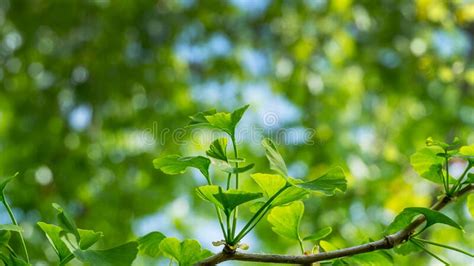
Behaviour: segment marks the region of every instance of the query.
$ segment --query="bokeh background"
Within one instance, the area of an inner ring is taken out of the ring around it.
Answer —
[[[212,207],[198,199],[193,192],[194,187],[205,182],[196,171],[178,176],[168,176],[153,168],[152,159],[162,153],[203,154],[210,141],[203,132],[191,133],[183,129],[190,114],[211,108],[228,111],[245,104],[251,105],[241,124],[239,141],[241,154],[258,165],[253,171],[269,171],[260,143],[260,136],[275,136],[282,130],[286,132],[279,142],[293,177],[309,178],[317,176],[333,165],[342,165],[350,177],[348,193],[328,198],[313,198],[307,201],[303,229],[307,234],[330,224],[336,230],[329,239],[336,246],[342,247],[381,237],[384,229],[397,212],[408,206],[428,206],[439,191],[414,173],[409,164],[409,157],[429,136],[448,141],[457,135],[466,143],[474,143],[474,2],[467,0],[446,1],[430,0],[337,1],[321,0],[294,1],[246,0],[216,1],[180,0],[160,1],[58,0],[0,0],[0,176],[5,177],[19,170],[20,174],[8,189],[8,196],[22,225],[36,265],[55,265],[54,253],[35,224],[39,220],[54,222],[53,201],[63,204],[72,214],[80,227],[104,231],[105,237],[98,247],[110,247],[157,229],[169,236],[196,238],[206,247],[218,252],[209,242],[220,239],[218,225],[213,218]],[[474,250],[474,223],[462,200],[445,210],[465,227],[465,233],[441,226],[427,235],[430,239]],[[298,253],[297,245],[276,236],[264,222],[246,240],[254,252]],[[437,265],[430,257],[420,254],[408,257],[394,256],[397,265]],[[466,265],[468,258],[435,248],[435,252],[457,265]],[[139,258],[137,265],[162,265],[168,262]],[[8,223],[7,213],[0,209],[0,222]],[[256,188],[246,174],[244,187]],[[459,173],[460,163],[452,163],[452,172]]]

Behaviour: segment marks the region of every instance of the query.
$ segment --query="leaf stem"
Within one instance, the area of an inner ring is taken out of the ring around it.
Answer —
[[[305,250],[304,249],[303,242],[300,237],[298,240],[301,251],[304,256]]]
[[[420,243],[414,239],[410,239],[409,241],[411,242],[422,249],[427,253],[434,258],[438,260],[446,265],[450,265],[450,264],[432,252],[430,251],[426,248]]]
[[[468,172],[472,167],[473,166],[471,162],[469,160],[468,162],[468,166],[467,164],[466,168],[460,177],[459,177],[458,181],[453,187],[450,192],[453,193],[454,193],[459,189],[462,184],[462,182],[464,178],[467,174]]]
[[[18,223],[12,211],[12,210],[7,202],[4,192],[2,192],[2,201],[8,213],[13,224],[18,226]],[[22,232],[18,231],[23,249],[27,261],[29,264],[29,257],[24,238]]]
[[[418,241],[419,241],[432,245],[441,247],[452,250],[459,252],[471,257],[474,257],[474,254],[468,252],[455,247],[450,246],[439,243],[434,242],[427,240],[418,238],[414,238]]]
[[[236,207],[233,214],[233,220],[231,233],[232,239],[234,238],[237,225],[238,213],[238,207]],[[234,156],[237,161],[238,159],[238,153],[237,144],[235,138],[235,131],[231,136],[232,146],[233,144]],[[238,170],[235,174],[235,188],[238,189],[239,187],[239,175]],[[239,168],[239,164],[236,160],[235,165],[235,166],[237,169]]]
[[[238,242],[239,241],[252,230],[255,225],[259,222],[261,218],[265,215],[268,210],[267,209],[276,197],[289,187],[292,186],[287,183],[286,185],[279,190],[270,198],[266,201],[264,205],[262,205],[259,209],[254,215],[241,230],[237,236],[235,237],[234,242]],[[255,224],[253,226],[252,223],[258,218],[259,218]],[[258,217],[262,214],[260,218]]]
[[[449,171],[449,160],[447,150],[445,150],[445,163],[446,179],[444,180],[445,186],[445,193],[448,195],[452,194],[451,193],[449,189],[449,182],[450,178]]]
[[[228,236],[225,229],[222,218],[222,216],[217,206],[215,206],[216,212],[220,226],[222,232],[225,240],[228,241]]]
[[[231,173],[228,173],[227,181],[226,190],[229,190],[230,189],[231,177]]]

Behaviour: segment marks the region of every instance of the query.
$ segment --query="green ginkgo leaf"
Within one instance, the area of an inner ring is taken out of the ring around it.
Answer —
[[[219,138],[215,140],[214,140],[210,146],[209,150],[206,151],[206,154],[210,157],[227,162],[227,151],[226,153],[227,147],[227,138]]]
[[[206,126],[224,131],[232,137],[234,137],[236,127],[246,110],[248,109],[249,105],[246,105],[242,107],[235,110],[231,113],[225,112],[217,112],[214,110],[198,113],[190,117],[192,119],[188,126]]]
[[[0,200],[2,201],[6,200],[4,198],[4,191],[9,182],[10,182],[19,174],[18,172],[13,175],[3,179],[0,182]]]
[[[306,189],[312,191],[320,192],[324,194],[329,196],[334,195],[336,191],[344,192],[347,188],[347,183],[344,172],[341,167],[337,167],[330,170],[325,174],[313,180],[306,182],[301,182],[294,180],[296,179],[291,179],[291,181],[295,186]]]
[[[472,218],[474,218],[474,194],[469,194],[471,195],[468,195],[467,199],[467,203],[468,209]]]
[[[246,192],[246,191],[230,189],[231,190],[224,191],[220,188],[219,192],[213,195],[216,200],[219,201],[225,213],[228,215],[238,206],[248,202],[262,197],[263,195],[262,193]]]
[[[160,242],[160,249],[166,257],[170,258],[177,261],[180,266],[190,266],[195,264],[195,263],[212,255],[210,251],[201,248],[201,246],[198,241],[194,240],[187,239],[181,242],[175,238],[166,238]]]
[[[184,157],[179,155],[164,155],[166,156],[159,157],[153,160],[154,167],[162,171],[167,174],[173,175],[180,174],[184,173],[188,167],[192,167],[198,169],[209,181],[209,173],[208,168],[209,170],[210,161],[208,158],[201,156],[188,156]]]
[[[288,177],[288,171],[285,163],[281,155],[277,149],[275,143],[270,139],[267,138],[262,140],[262,146],[263,146],[265,150],[266,156],[270,163],[270,168],[279,174],[284,177]]]
[[[74,221],[69,215],[59,204],[55,203],[51,204],[57,211],[57,217],[59,225],[62,229],[69,233],[71,233],[75,236],[76,236],[77,241],[80,241],[80,235],[78,231],[77,227]]]
[[[426,223],[424,228],[420,231],[423,231],[429,227],[433,225],[438,223],[445,224],[452,227],[462,230],[461,226],[449,217],[442,213],[428,208],[414,207],[406,208],[401,212],[397,215],[392,223],[388,227],[386,231],[390,234],[398,231],[404,228],[410,224],[416,216],[420,215],[424,215],[426,219]]]
[[[266,198],[270,198],[271,197],[286,185],[287,181],[279,175],[273,174],[267,174],[257,173],[250,176],[257,184],[260,187]],[[273,207],[289,203],[294,201],[303,199],[309,194],[306,190],[295,186],[291,186],[286,189],[279,195],[274,199],[271,205]]]
[[[304,206],[303,202],[299,201],[295,201],[287,205],[275,207],[271,210],[267,218],[268,222],[272,225],[272,230],[279,235],[288,238],[288,239],[300,241],[301,239],[299,232],[300,224],[304,211]]]
[[[443,181],[440,170],[441,172],[442,165],[445,159],[436,154],[443,153],[445,152],[441,147],[437,146],[429,146],[421,149],[414,153],[410,158],[410,162],[414,170],[422,177],[435,183],[442,184]]]
[[[459,155],[460,154],[465,156],[474,157],[474,144],[472,145],[464,146],[460,147],[459,151]]]
[[[139,246],[138,247],[140,252],[148,256],[153,257],[157,257],[161,254],[160,245],[161,241],[167,237],[162,233],[160,232],[152,232],[143,236],[138,239]]]
[[[330,227],[326,227],[319,230],[315,233],[308,236],[303,239],[303,240],[307,240],[318,241],[325,238],[326,237],[331,234],[332,230],[332,228]]]

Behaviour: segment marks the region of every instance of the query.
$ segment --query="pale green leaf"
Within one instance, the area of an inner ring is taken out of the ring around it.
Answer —
[[[181,242],[175,238],[166,238],[160,242],[160,248],[164,255],[168,257],[177,261],[180,266],[190,266],[195,264],[195,263],[212,255],[213,254],[209,251],[201,248],[201,246],[198,241],[188,239]]]
[[[266,138],[262,140],[262,144],[265,150],[267,159],[269,160],[270,164],[270,168],[279,174],[284,177],[288,177],[288,171],[285,163],[281,155],[278,151],[276,147],[276,146],[271,139]]]
[[[216,114],[216,110],[215,109],[211,109],[211,110],[200,112],[197,113],[189,117],[191,121],[189,122],[188,126],[194,126],[207,125],[209,124],[205,117],[211,115]]]
[[[474,156],[474,143],[473,145],[465,146],[460,147],[459,152],[461,155],[468,156]]]
[[[42,229],[53,248],[58,256],[60,261],[62,261],[71,254],[71,253],[67,247],[63,242],[61,239],[60,235],[63,230],[62,228],[56,225],[44,223],[45,222],[37,222],[38,226]]]
[[[71,233],[76,236],[76,238],[79,242],[80,238],[80,235],[78,231],[77,227],[74,221],[69,215],[69,214],[65,212],[63,208],[58,204],[53,202],[52,206],[56,209],[58,213],[57,216],[58,222],[60,227],[67,232]]]
[[[443,153],[445,152],[441,147],[437,146],[429,146],[431,147],[426,147],[419,150],[410,157],[410,162],[414,170],[422,177],[426,179],[439,184],[443,184],[442,177],[440,171],[441,171],[442,165],[445,159],[436,154]]]
[[[84,250],[87,249],[93,245],[103,237],[103,233],[101,232],[96,232],[92,230],[78,229],[78,232],[80,236],[80,239],[79,244],[80,248]]]
[[[279,235],[293,240],[300,240],[299,230],[301,219],[303,215],[304,211],[304,206],[303,202],[299,201],[295,201],[287,205],[275,207],[271,210],[267,218],[267,219],[272,226],[272,230]]]
[[[474,194],[469,194],[471,195],[468,195],[467,199],[467,203],[468,209],[470,213],[472,218],[474,218]]]
[[[325,238],[326,237],[331,234],[332,230],[332,228],[330,227],[326,227],[319,230],[315,233],[304,238],[303,240],[307,240],[318,241]]]
[[[151,232],[146,235],[139,238],[138,241],[139,245],[138,247],[141,253],[151,257],[157,257],[161,254],[160,245],[161,241],[166,238],[166,236],[160,232]]]
[[[279,175],[273,174],[266,174],[259,173],[250,175],[252,178],[262,190],[266,198],[270,198],[272,196],[285,186],[287,182],[284,178]],[[279,195],[274,199],[271,206],[277,206],[289,203],[293,201],[299,200],[305,198],[309,193],[304,189],[292,186],[285,190]]]

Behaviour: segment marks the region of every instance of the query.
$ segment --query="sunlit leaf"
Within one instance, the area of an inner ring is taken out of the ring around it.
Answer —
[[[460,154],[468,156],[474,156],[474,145],[470,145],[468,146],[462,146],[459,151]]]
[[[437,223],[445,224],[461,230],[463,230],[461,226],[443,213],[426,208],[416,207],[411,207],[409,208],[405,208],[402,212],[397,215],[392,223],[388,226],[387,231],[389,234],[394,233],[404,228],[410,224],[416,216],[421,214],[425,216],[426,220],[426,224],[422,231],[429,227]]]
[[[153,160],[154,168],[159,169],[165,173],[170,175],[181,174],[185,172],[187,167],[192,167],[198,169],[208,180],[209,176],[208,168],[209,170],[210,161],[208,158],[201,156],[188,156],[184,157],[179,155],[164,155],[166,156],[159,157]]]
[[[440,173],[443,163],[445,159],[436,155],[445,151],[439,146],[429,146],[431,147],[426,147],[419,150],[410,157],[410,162],[413,168],[420,176],[433,182],[441,184],[443,183],[442,178]]]
[[[226,153],[227,147],[227,138],[219,138],[215,140],[214,140],[210,146],[209,150],[206,151],[206,154],[210,157],[227,162],[227,151]]]
[[[474,194],[469,194],[471,195],[468,195],[467,199],[467,203],[468,209],[470,213],[472,218],[474,218]]]
[[[266,198],[270,198],[272,196],[285,186],[287,182],[284,178],[279,175],[273,174],[267,174],[258,173],[250,175],[252,178],[262,190]],[[285,190],[273,200],[272,207],[281,205],[305,198],[309,193],[304,189],[292,186]]]
[[[101,232],[96,232],[92,230],[80,229],[78,229],[78,232],[80,236],[80,239],[79,244],[80,248],[84,250],[87,249],[93,245],[103,237],[103,233]]]
[[[160,248],[164,255],[168,257],[177,261],[180,266],[189,266],[195,264],[195,263],[212,255],[213,254],[209,251],[201,248],[201,246],[197,240],[191,240],[187,239],[181,242],[175,238],[166,238],[160,242]]]
[[[20,232],[24,231],[23,230],[20,226],[12,224],[0,224],[0,230],[11,231]]]
[[[273,231],[281,236],[294,240],[300,240],[299,230],[301,219],[303,215],[304,211],[304,206],[303,202],[299,201],[295,201],[287,205],[275,207],[270,212],[267,219],[272,226]]]
[[[326,237],[331,234],[332,230],[332,228],[330,227],[326,227],[319,230],[315,233],[304,238],[303,240],[307,240],[318,241],[325,238]]]
[[[60,261],[62,261],[71,254],[71,253],[67,247],[63,242],[61,239],[60,235],[63,230],[62,228],[56,225],[44,223],[45,222],[37,222],[38,226],[42,229],[53,248],[58,256]]]
[[[236,173],[242,173],[251,170],[254,166],[254,164],[253,163],[245,166],[239,167],[235,167],[233,166],[229,163],[225,161],[217,160],[213,160],[214,164],[215,162],[216,167],[223,171],[227,173],[235,174]]]
[[[288,177],[288,171],[285,163],[281,155],[278,151],[274,142],[270,139],[267,138],[262,140],[262,144],[265,149],[267,159],[269,160],[270,164],[270,168],[279,174],[284,177]]]
[[[324,251],[328,252],[329,251],[333,251],[338,249],[338,248],[329,242],[327,241],[321,240],[319,243],[320,246]]]
[[[334,195],[336,191],[344,192],[347,188],[347,183],[344,172],[341,167],[337,167],[332,169],[322,176],[313,180],[306,182],[298,183],[300,182],[293,182],[295,186],[306,189],[311,191],[315,191],[320,192],[326,195]]]
[[[160,232],[152,232],[143,236],[138,239],[139,246],[138,247],[140,252],[148,256],[153,257],[157,257],[161,254],[160,245],[161,241],[166,238],[166,236]]]

